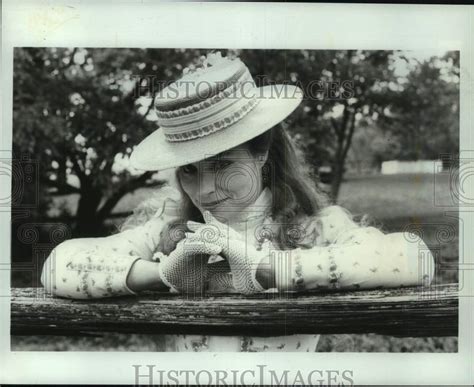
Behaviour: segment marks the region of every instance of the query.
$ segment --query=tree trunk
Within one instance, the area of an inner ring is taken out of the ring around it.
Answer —
[[[103,226],[103,222],[97,218],[97,211],[102,199],[102,194],[98,188],[90,188],[88,189],[81,190],[76,216],[76,223],[74,229],[74,233],[76,237],[83,237],[98,236]]]
[[[337,146],[334,160],[332,165],[333,169],[333,177],[331,185],[331,197],[334,203],[337,203],[337,200],[344,173],[344,168],[347,157],[348,151],[351,145],[355,127],[355,119],[356,111],[349,111],[347,107],[345,107],[342,122],[338,125],[335,120],[331,121],[336,134],[337,142]]]
[[[343,177],[344,169],[344,161],[340,162],[342,161],[337,160],[333,165],[333,178],[331,182],[331,197],[334,203],[337,203],[339,192]]]
[[[124,196],[128,193],[132,192],[141,187],[145,185],[146,181],[152,176],[153,172],[146,172],[141,175],[124,184],[119,188],[116,189],[113,194],[106,198],[103,204],[97,213],[97,222],[104,222],[107,217],[109,217],[113,209],[123,196]],[[165,181],[154,183],[158,187],[163,185]]]

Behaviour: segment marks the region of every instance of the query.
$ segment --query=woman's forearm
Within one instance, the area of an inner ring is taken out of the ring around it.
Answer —
[[[131,268],[127,277],[127,285],[130,290],[136,292],[149,289],[152,290],[167,290],[168,288],[163,282],[160,277],[158,270],[159,263],[139,259],[135,262]]]
[[[111,237],[103,238],[94,238],[74,239],[63,242],[54,249],[44,264],[41,279],[43,285],[47,292],[55,296],[78,299],[100,298],[135,294],[136,291],[147,289],[166,289],[160,280],[157,270],[159,264],[143,259],[142,249],[137,250],[131,242],[127,243],[126,234],[122,234],[119,241],[118,234]]]
[[[369,230],[359,229],[354,234],[346,243],[308,249],[297,249],[279,257],[274,265],[276,286],[279,290],[337,289],[347,290],[358,289],[369,289],[379,287],[391,287],[425,285],[430,285],[434,275],[434,260],[430,251],[422,240],[413,242],[402,233],[397,233],[385,235],[381,233],[378,234]]]
[[[128,252],[122,251],[115,251],[102,243],[99,238],[86,238],[69,240],[62,243],[55,248],[45,262],[41,277],[41,281],[47,292],[56,296],[77,299],[99,298],[135,294],[127,286],[126,279],[131,267],[141,257],[132,250]]]
[[[44,263],[41,280],[46,291],[56,296],[77,299],[90,299],[119,296],[135,294],[136,291],[147,289],[165,289],[157,272],[158,264],[150,261],[160,242],[160,236],[164,226],[175,217],[162,211],[159,215],[154,217],[141,226],[132,227],[117,234],[106,237],[92,238],[82,238],[67,240],[56,247]]]

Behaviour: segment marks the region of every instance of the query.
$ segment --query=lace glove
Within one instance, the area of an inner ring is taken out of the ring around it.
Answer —
[[[222,249],[221,255],[228,260],[231,271],[233,284],[236,290],[243,294],[251,294],[261,292],[265,290],[256,279],[257,268],[262,260],[269,259],[271,248],[270,242],[264,243],[261,250],[254,248],[252,244],[246,242],[245,238],[233,229],[217,220],[207,210],[203,214],[206,224],[189,221],[187,224],[188,228],[195,233],[186,233],[186,239],[190,242],[211,243],[218,246]]]
[[[229,264],[227,260],[222,260],[216,263],[208,264],[208,286],[207,291],[212,292],[221,292],[230,293],[237,292],[233,285],[232,278],[231,270]]]
[[[175,249],[167,256],[160,252],[155,254],[153,258],[160,261],[158,269],[159,274],[162,281],[175,292],[191,293],[200,292],[204,290],[208,275],[208,260],[210,255],[215,255],[221,253],[221,247],[216,244],[200,240],[193,240],[183,239],[177,245]]]

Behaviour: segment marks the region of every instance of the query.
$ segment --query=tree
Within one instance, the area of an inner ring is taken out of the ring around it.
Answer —
[[[79,193],[79,202],[75,221],[76,235],[97,235],[101,225],[124,195],[150,182],[151,173],[140,173],[129,168],[127,162],[134,146],[156,129],[151,102],[156,94],[166,83],[179,77],[185,65],[193,65],[210,50],[158,49],[117,49],[21,48],[15,50],[14,75],[13,149],[16,155],[29,155],[39,163],[42,188],[62,194]],[[289,83],[299,85],[305,93],[304,101],[287,120],[292,135],[301,146],[314,170],[326,164],[332,167],[334,177],[331,184],[332,198],[336,201],[346,168],[349,153],[355,138],[359,148],[366,144],[373,150],[365,155],[379,163],[387,157],[414,159],[421,157],[435,158],[440,152],[454,152],[458,143],[458,102],[459,58],[456,53],[448,53],[446,57],[415,64],[406,78],[396,76],[393,69],[394,53],[388,51],[343,50],[220,50],[225,55],[238,55],[248,66],[259,86],[275,83]]]
[[[387,92],[389,83],[394,79],[393,72],[389,67],[391,51],[333,50],[293,50],[274,50],[264,51],[244,50],[238,54],[250,63],[255,74],[265,74],[264,80],[270,83],[291,83],[299,85],[305,93],[305,98],[295,114],[288,119],[293,123],[293,135],[303,148],[315,170],[320,166],[328,164],[333,168],[333,178],[331,184],[331,195],[336,202],[345,170],[347,156],[356,130],[365,128],[367,121],[381,114],[390,101]]]
[[[58,194],[76,193],[80,195],[75,221],[76,235],[96,235],[118,201],[126,194],[145,184],[151,176],[151,172],[140,173],[117,167],[117,160],[127,160],[134,146],[155,129],[155,123],[149,119],[152,112],[152,106],[150,102],[165,80],[178,76],[183,68],[175,63],[187,63],[199,56],[199,50],[84,49],[22,48],[15,50],[14,75],[13,149],[15,155],[29,155],[40,164],[40,181],[43,187],[54,188]],[[79,183],[71,184],[74,176]],[[136,92],[145,91],[145,95]]]
[[[459,155],[459,52],[452,51],[441,57],[433,56],[423,61],[419,61],[412,65],[411,70],[402,84],[402,90],[392,96],[389,107],[389,113],[381,117],[380,124],[383,129],[395,136],[400,144],[400,150],[395,158],[405,160],[438,159],[443,155],[450,155],[455,157]]]

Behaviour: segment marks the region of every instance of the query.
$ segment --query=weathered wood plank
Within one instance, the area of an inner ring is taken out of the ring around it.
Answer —
[[[167,293],[147,292],[139,296],[85,301],[51,298],[40,288],[12,288],[11,315],[11,333],[20,335],[43,334],[71,335],[110,332],[147,333],[157,334],[162,333],[271,336],[298,333],[376,333],[402,337],[441,336],[456,336],[458,331],[458,292],[457,283],[423,288],[406,288],[350,292],[264,294],[247,297],[236,294],[211,294],[192,297]]]

